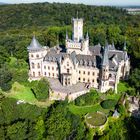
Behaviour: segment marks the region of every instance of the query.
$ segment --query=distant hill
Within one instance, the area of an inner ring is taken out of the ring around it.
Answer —
[[[6,3],[0,2],[0,5],[4,5],[8,3]]]
[[[3,29],[14,27],[21,28],[21,27],[40,26],[48,26],[53,25],[60,26],[67,25],[71,25],[71,18],[76,16],[77,10],[79,14],[79,17],[83,17],[85,21],[85,24],[95,24],[102,23],[109,24],[113,22],[116,23],[125,23],[125,19],[127,18],[127,12],[124,10],[120,8],[111,7],[103,6],[92,6],[80,4],[56,3],[35,3],[33,4],[20,4],[4,5],[0,5],[0,17],[1,21],[0,22],[0,26]]]

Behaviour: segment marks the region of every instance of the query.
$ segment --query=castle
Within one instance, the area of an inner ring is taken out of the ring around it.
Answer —
[[[99,91],[103,93],[110,89],[117,91],[117,85],[120,79],[125,79],[129,75],[130,65],[130,60],[127,54],[125,47],[124,46],[124,50],[116,50],[114,44],[110,45],[107,42],[103,48],[100,44],[93,46],[89,46],[89,37],[87,32],[85,39],[83,33],[83,18],[72,18],[73,26],[73,30],[72,39],[69,38],[67,32],[66,33],[65,46],[65,50],[58,45],[52,48],[46,46],[42,47],[34,36],[31,43],[28,47],[29,57],[29,63],[30,67],[29,74],[29,80],[38,80],[43,77],[45,77],[50,80],[59,81],[63,89],[68,87],[70,89],[75,85],[79,83],[83,84],[88,89],[92,87]],[[70,91],[66,93],[64,92],[58,91],[54,89],[54,91],[60,99],[64,99],[66,96],[72,96],[73,94],[72,100],[79,96],[85,93],[87,91],[74,93]],[[58,86],[56,83],[56,85],[52,84],[53,87]],[[59,86],[58,89],[59,91]]]

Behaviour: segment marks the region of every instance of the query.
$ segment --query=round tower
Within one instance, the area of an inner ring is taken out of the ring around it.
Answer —
[[[29,73],[29,80],[37,80],[41,78],[42,74],[42,65],[44,54],[44,49],[40,44],[35,37],[34,35],[30,44],[27,49],[28,49],[29,55],[29,64],[30,68]]]

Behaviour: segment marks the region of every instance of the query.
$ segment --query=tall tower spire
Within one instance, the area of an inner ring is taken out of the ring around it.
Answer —
[[[88,41],[89,37],[88,31],[87,30],[86,38]]]
[[[106,42],[103,56],[102,66],[109,66],[108,51],[110,49],[108,47],[108,43]]]
[[[125,38],[123,50],[126,51],[126,40]]]
[[[66,28],[66,40],[68,40],[68,33]]]

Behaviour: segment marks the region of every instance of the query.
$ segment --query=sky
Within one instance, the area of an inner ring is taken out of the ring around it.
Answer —
[[[63,2],[68,3],[81,3],[89,5],[135,5],[140,6],[140,0],[0,0],[0,2],[9,3],[13,3],[11,4],[16,3],[28,3],[43,2],[58,2],[65,3]]]

